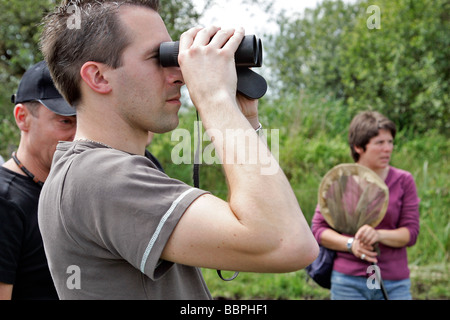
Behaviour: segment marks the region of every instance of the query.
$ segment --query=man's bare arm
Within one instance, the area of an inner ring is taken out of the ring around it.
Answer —
[[[194,102],[202,118],[205,129],[209,132],[217,153],[222,161],[229,188],[229,198],[227,202],[211,195],[204,195],[192,203],[178,224],[164,250],[162,258],[184,264],[226,270],[265,272],[287,272],[300,269],[311,263],[318,255],[318,246],[302,213],[294,193],[286,177],[276,161],[243,114],[236,100],[236,82],[233,56],[244,35],[242,30],[236,31],[220,31],[216,28],[201,29],[191,29],[182,36],[180,44],[180,63],[184,78]],[[270,155],[270,161],[277,166],[272,174],[262,175],[264,164],[259,156],[261,149]],[[256,162],[240,162],[236,160],[249,155],[255,155]],[[238,139],[245,139],[241,148],[235,148]],[[245,132],[245,134],[233,135],[232,132]]]

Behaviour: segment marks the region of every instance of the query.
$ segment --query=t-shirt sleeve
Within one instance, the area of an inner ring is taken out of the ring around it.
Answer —
[[[110,253],[119,259],[124,259],[149,277],[154,280],[158,279],[171,267],[172,263],[160,259],[163,250],[176,225],[186,210],[194,200],[207,192],[190,186],[180,181],[169,177],[155,168],[146,157],[115,154],[101,157],[101,164],[89,173],[89,184],[81,182],[87,177],[82,178],[79,173],[84,171],[82,167],[70,174],[73,181],[68,188],[66,195],[71,194],[73,200],[63,202],[77,207],[77,211],[83,216],[81,220],[76,217],[64,217],[69,220],[70,232],[77,239],[93,239],[100,255],[104,247],[106,257]],[[89,166],[99,163],[94,155],[84,161],[92,162]]]
[[[21,213],[10,201],[0,198],[0,282],[10,284],[14,284],[16,275],[16,271],[18,266],[21,249],[23,234],[24,230],[22,218],[23,217]]]

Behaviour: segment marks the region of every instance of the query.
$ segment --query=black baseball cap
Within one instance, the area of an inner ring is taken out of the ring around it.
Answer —
[[[56,88],[50,75],[49,70],[45,61],[42,61],[30,67],[24,74],[21,80],[16,94],[12,95],[11,99],[12,103],[16,104],[33,101],[37,101],[43,104],[49,110],[59,115],[68,116],[76,115],[76,110],[71,106],[68,103],[62,96]]]

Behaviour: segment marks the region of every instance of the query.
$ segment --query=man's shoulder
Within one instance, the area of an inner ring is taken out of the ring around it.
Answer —
[[[41,188],[31,180],[27,178],[0,166],[0,215],[4,217],[8,216],[8,219],[0,219],[5,223],[9,219],[13,218],[27,219],[26,217],[33,214],[36,210]]]
[[[91,168],[100,168],[109,166],[111,162],[124,160],[127,156],[127,154],[121,151],[88,141],[83,141],[68,142],[60,142],[58,145],[55,153],[53,162],[55,169],[60,168],[69,164],[71,168],[79,169],[82,171],[88,170]]]
[[[122,151],[108,147],[98,143],[87,141],[78,141],[71,143],[60,143],[55,154],[52,170],[48,180],[61,179],[65,180],[70,179],[71,185],[75,188],[89,183],[90,187],[101,183],[104,188],[115,188],[114,186],[120,184],[145,179],[151,179],[150,177],[157,175],[163,175],[149,159],[143,156],[135,155]]]
[[[16,200],[24,198],[28,202],[30,197],[33,198],[38,197],[40,192],[40,188],[32,180],[27,177],[23,176],[8,169],[4,167],[0,166],[0,199]]]

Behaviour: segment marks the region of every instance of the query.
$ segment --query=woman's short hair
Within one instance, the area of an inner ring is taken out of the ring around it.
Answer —
[[[393,138],[395,138],[396,132],[396,127],[394,123],[389,119],[383,115],[375,111],[366,111],[358,114],[354,117],[350,124],[348,139],[349,144],[351,151],[351,155],[356,163],[359,159],[360,155],[356,152],[355,147],[361,148],[365,151],[367,145],[371,139],[379,134],[379,130],[382,129],[387,130],[391,132]]]

